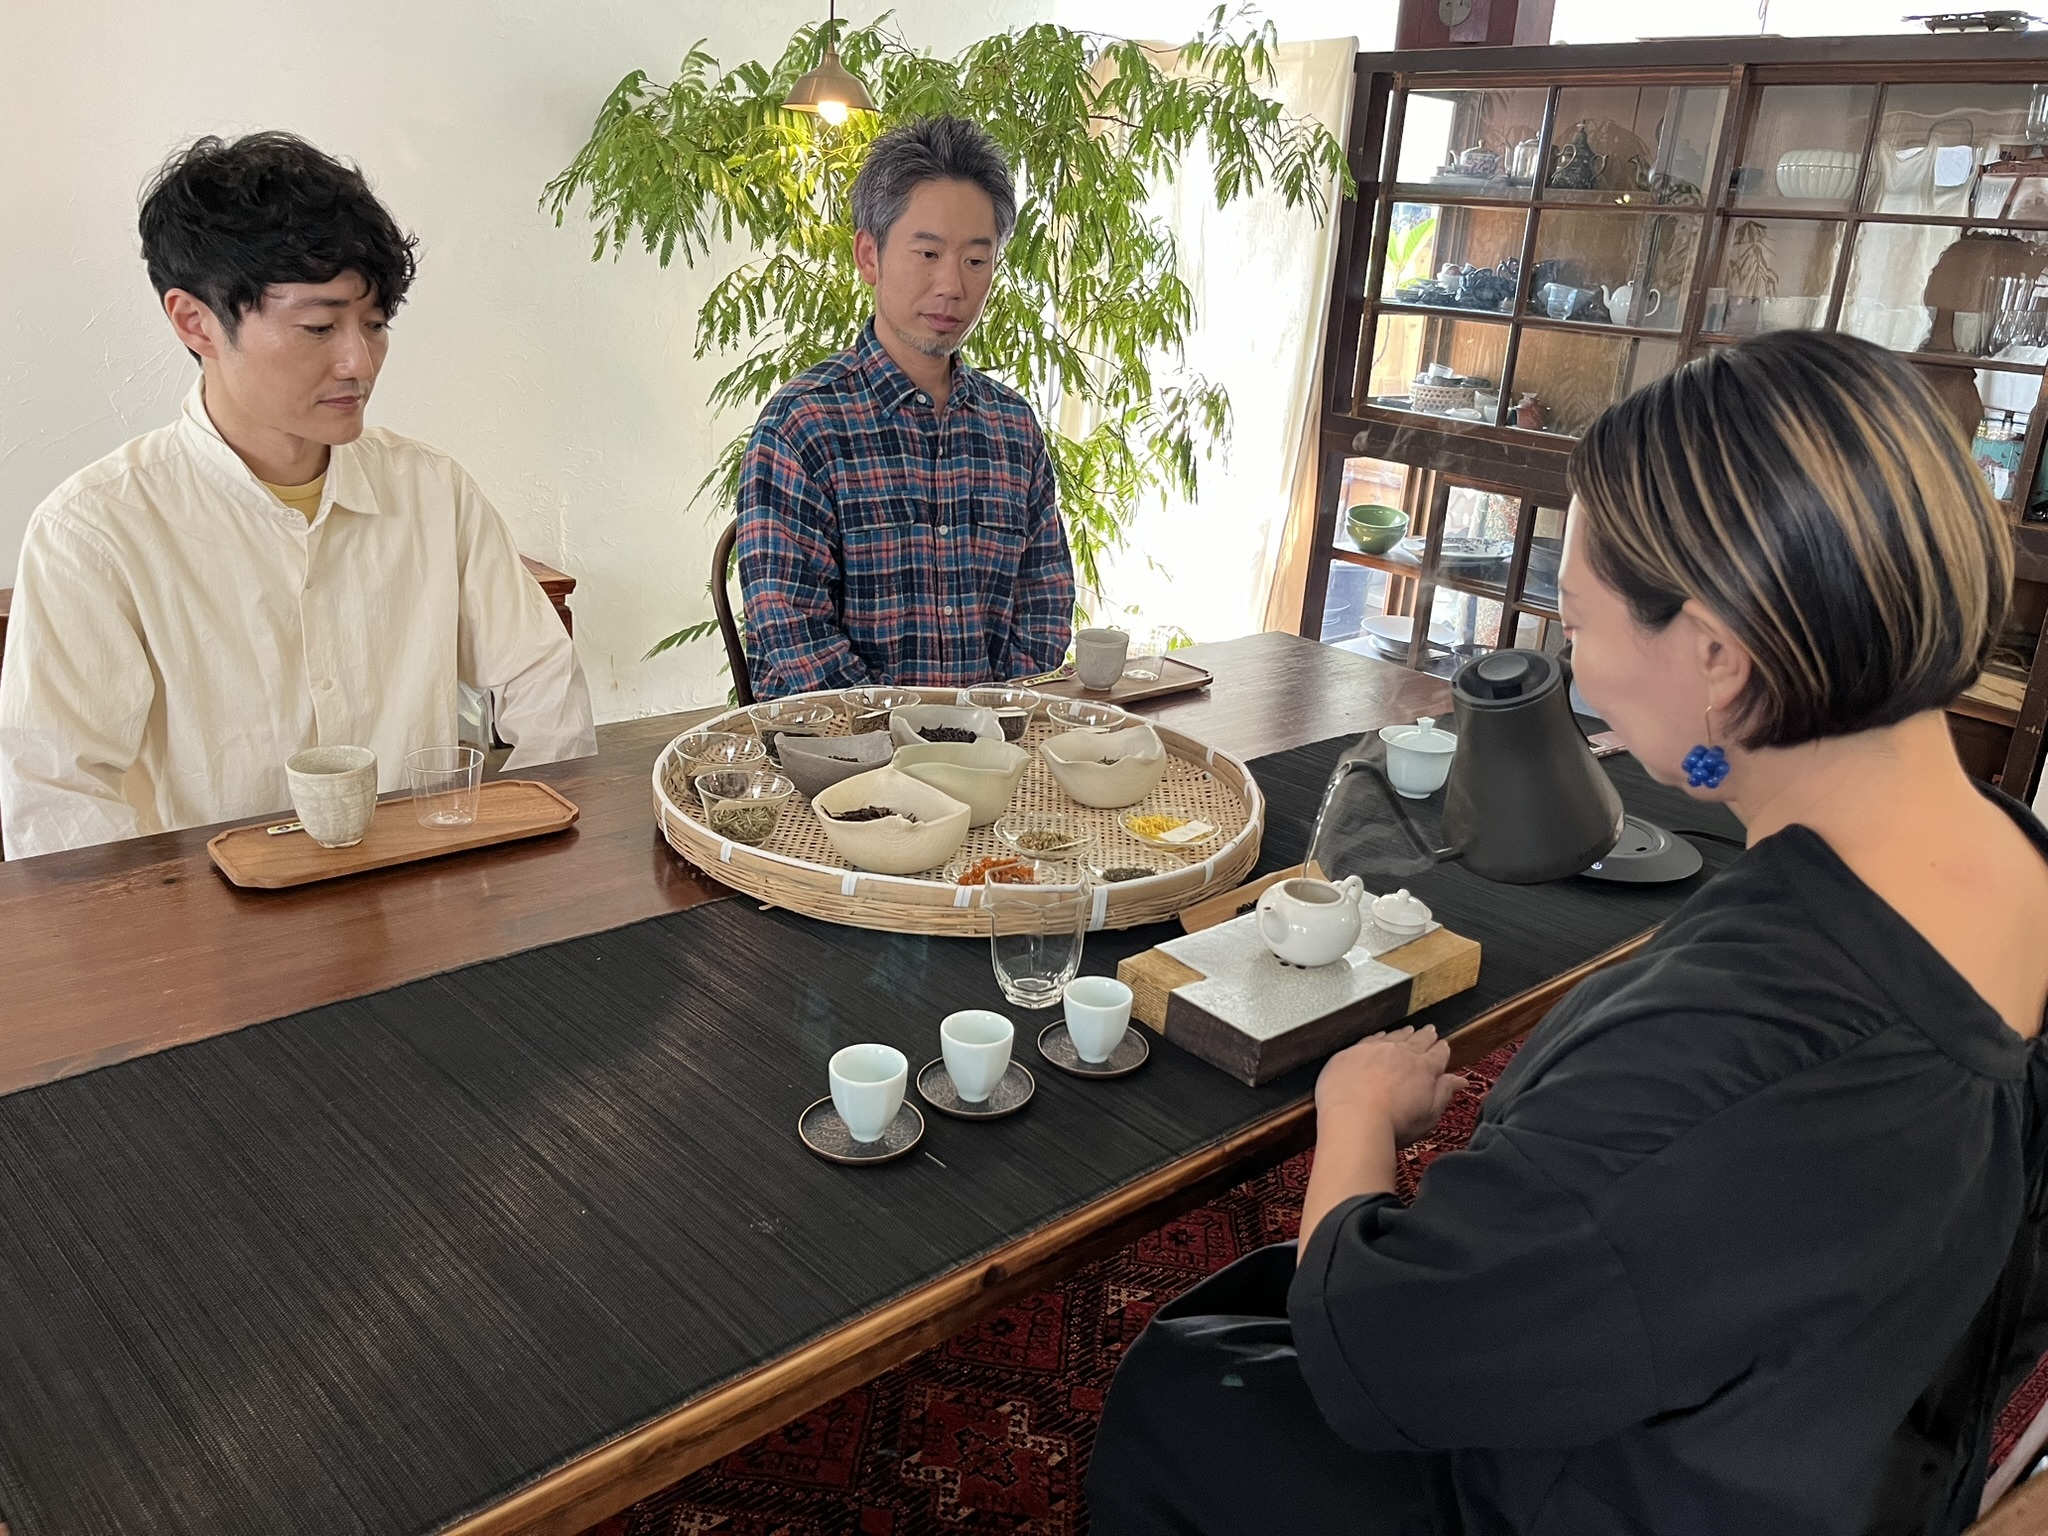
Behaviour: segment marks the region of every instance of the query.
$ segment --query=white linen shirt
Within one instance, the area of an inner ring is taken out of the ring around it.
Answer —
[[[196,383],[177,423],[138,438],[64,482],[29,519],[0,676],[0,835],[8,859],[283,810],[289,806],[285,759],[313,745],[365,745],[377,754],[380,790],[403,788],[409,750],[457,742],[457,680],[496,694],[496,729],[514,748],[508,768],[592,754],[596,747],[588,689],[570,641],[544,592],[521,565],[510,531],[461,466],[439,451],[377,427],[332,450],[319,509],[312,522],[274,498],[212,427]]]

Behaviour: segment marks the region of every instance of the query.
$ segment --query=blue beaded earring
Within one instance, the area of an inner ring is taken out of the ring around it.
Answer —
[[[1730,767],[1722,747],[1713,744],[1712,710],[1709,706],[1706,715],[1708,742],[1695,745],[1682,762],[1690,787],[1718,788],[1728,775]]]

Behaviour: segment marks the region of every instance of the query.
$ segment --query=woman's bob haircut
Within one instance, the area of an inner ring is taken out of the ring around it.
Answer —
[[[1624,597],[1640,626],[1662,630],[1691,599],[1729,625],[1754,659],[1751,681],[1726,721],[1732,740],[1747,748],[1783,747],[1887,726],[1949,703],[1979,675],[2003,623],[2013,577],[2010,531],[1948,414],[1912,366],[1885,349],[1842,335],[1782,331],[1715,352],[1652,384],[1602,414],[1578,445],[1569,469],[1590,567]]]

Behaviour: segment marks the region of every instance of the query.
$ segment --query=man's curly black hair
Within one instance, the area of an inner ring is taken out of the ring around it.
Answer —
[[[270,284],[325,283],[351,270],[362,275],[387,316],[399,308],[416,273],[415,238],[403,232],[358,171],[289,133],[268,130],[232,140],[205,136],[173,155],[154,178],[142,200],[139,229],[149,276],[160,297],[174,287],[191,293],[207,305],[233,339],[246,312],[260,307]]]

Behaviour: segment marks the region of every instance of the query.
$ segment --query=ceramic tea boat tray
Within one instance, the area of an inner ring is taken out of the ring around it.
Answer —
[[[287,888],[562,831],[578,820],[579,808],[547,785],[530,780],[498,779],[481,785],[476,820],[467,826],[431,828],[420,826],[409,794],[381,800],[362,840],[351,848],[326,849],[301,830],[272,833],[269,828],[291,823],[290,813],[220,833],[207,843],[208,852],[224,876],[239,887],[268,889]]]
[[[1265,817],[1264,798],[1244,763],[1229,754],[1150,721],[1169,755],[1166,775],[1135,807],[1092,809],[1077,804],[1055,783],[1036,747],[1061,730],[1041,716],[1033,717],[1020,744],[1031,753],[1028,768],[1008,807],[1012,814],[1058,815],[1093,840],[1083,861],[1100,866],[1131,865],[1155,871],[1145,877],[1095,884],[1091,929],[1118,929],[1172,918],[1186,907],[1241,883],[1257,862]],[[707,825],[674,742],[658,756],[652,774],[653,805],[663,836],[682,857],[717,880],[776,906],[842,924],[896,932],[986,938],[989,929],[978,900],[982,887],[955,885],[940,867],[910,875],[884,875],[857,869],[839,857],[801,793],[785,804],[772,835],[758,847],[723,838]],[[1169,808],[1216,825],[1219,834],[1188,854],[1163,853],[1124,831],[1122,816]],[[1011,854],[990,826],[972,829],[944,867],[964,866],[984,856]],[[744,710],[730,710],[698,728],[752,731]],[[958,689],[913,689],[928,703],[962,702]],[[826,735],[844,734],[847,722],[836,712],[837,694],[802,695],[836,706]]]
[[[1255,914],[1197,913],[1187,916],[1191,932],[1121,962],[1117,976],[1133,989],[1133,1018],[1239,1080],[1253,1086],[1329,1054],[1477,983],[1481,946],[1434,923],[1419,938],[1397,940],[1367,921],[1353,950],[1332,965],[1305,969],[1284,965],[1258,936]],[[1290,869],[1231,897],[1255,900],[1257,889],[1302,872]]]
[[[1022,680],[1019,685],[1029,687],[1048,697],[1076,698],[1121,705],[1207,688],[1212,683],[1213,675],[1201,667],[1169,655],[1163,658],[1161,675],[1156,679],[1143,680],[1122,675],[1108,691],[1090,690],[1082,685],[1070,664],[1040,678]]]

